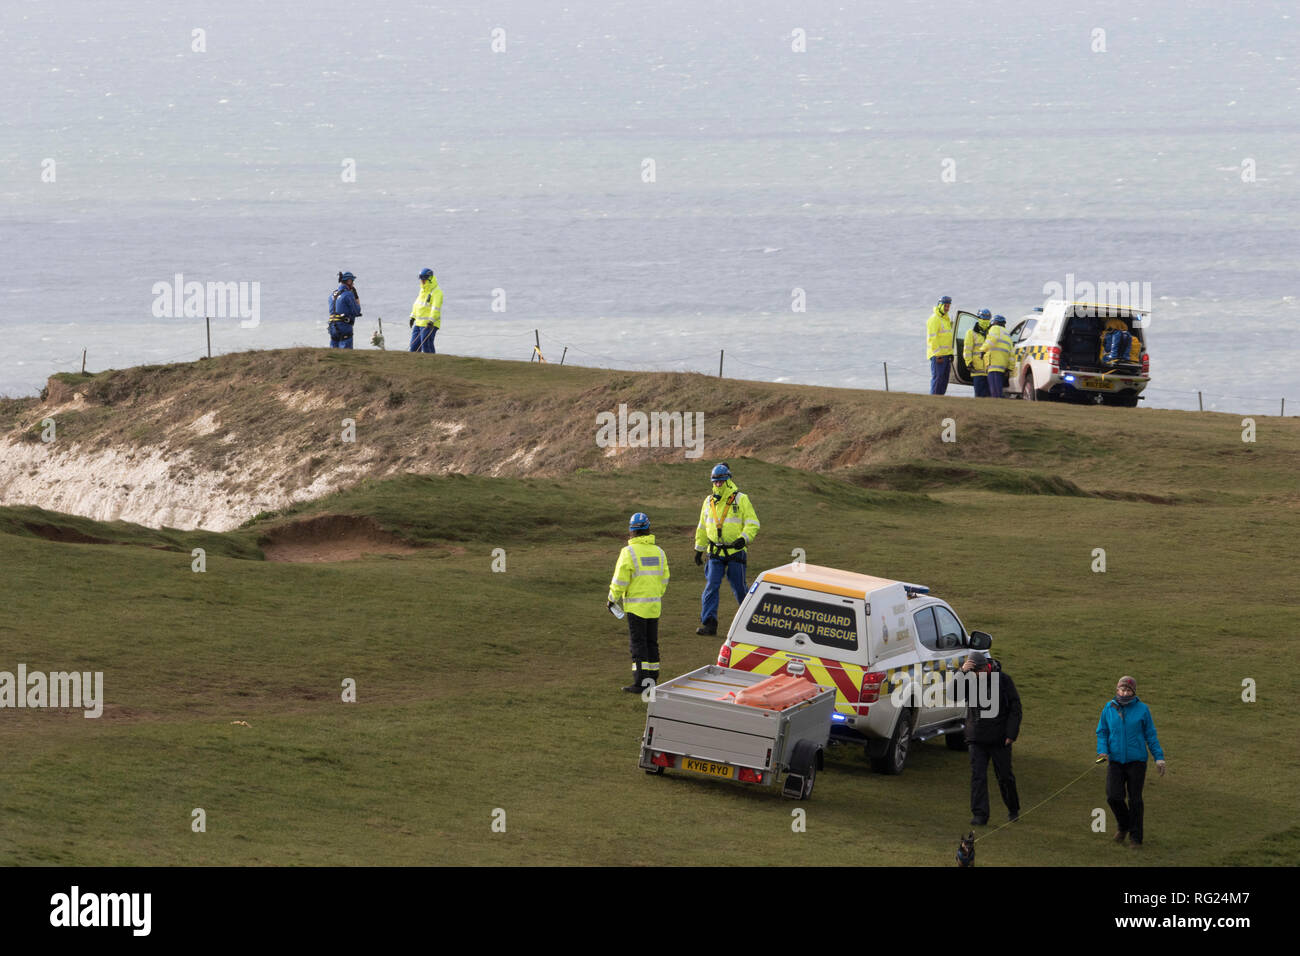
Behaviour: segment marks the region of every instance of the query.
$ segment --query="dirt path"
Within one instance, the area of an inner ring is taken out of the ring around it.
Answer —
[[[274,528],[260,544],[268,562],[313,563],[347,561],[374,554],[406,554],[416,552],[419,548],[380,528],[372,518],[343,515],[325,515],[304,519]]]

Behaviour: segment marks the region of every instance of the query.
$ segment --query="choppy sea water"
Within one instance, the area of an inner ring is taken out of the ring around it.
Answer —
[[[359,348],[383,316],[390,347],[402,347],[419,268],[433,267],[446,293],[440,351],[527,359],[537,328],[547,360],[622,368],[689,369],[716,374],[721,349],[727,376],[854,387],[891,389],[925,391],[924,321],[938,294],[1016,318],[1042,302],[1045,282],[1150,283],[1151,406],[1218,409],[1257,415],[1299,411],[1300,159],[1300,12],[1281,2],[1236,9],[1162,1],[1131,10],[1109,4],[875,5],[732,3],[702,12],[689,3],[489,4],[443,10],[412,2],[312,5],[310,15],[265,3],[13,3],[0,10],[7,52],[6,121],[0,128],[0,289],[6,302],[0,393],[31,394],[56,370],[112,367],[196,358],[207,350],[203,319],[154,315],[158,282],[258,283],[258,324],[213,319],[213,352],[325,343],[325,298],[339,269],[355,271],[362,296]]]

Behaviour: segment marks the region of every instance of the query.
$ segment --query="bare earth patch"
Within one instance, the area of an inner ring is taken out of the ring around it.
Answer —
[[[321,515],[281,525],[270,531],[260,545],[268,561],[294,563],[317,563],[356,560],[366,555],[414,553],[419,548],[382,529],[372,518],[346,515]]]

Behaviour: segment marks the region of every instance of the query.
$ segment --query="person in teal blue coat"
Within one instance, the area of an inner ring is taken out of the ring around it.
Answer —
[[[1130,676],[1124,676],[1118,681],[1115,697],[1104,705],[1096,731],[1098,755],[1106,758],[1108,765],[1106,787],[1107,802],[1115,815],[1118,829],[1115,840],[1122,845],[1128,838],[1133,848],[1139,848],[1144,840],[1142,792],[1146,774],[1148,749],[1155,759],[1159,775],[1166,773],[1166,763],[1149,708],[1136,696],[1136,680]]]

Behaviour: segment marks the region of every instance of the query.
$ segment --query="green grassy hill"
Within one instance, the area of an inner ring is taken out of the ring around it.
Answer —
[[[630,673],[625,627],[604,612],[604,594],[629,513],[646,510],[674,571],[660,632],[665,673],[677,674],[714,660],[719,640],[694,635],[702,574],[689,560],[709,466],[725,457],[762,518],[750,575],[804,550],[809,561],[928,584],[972,626],[994,633],[994,651],[1019,686],[1027,715],[1014,760],[1026,815],[980,842],[980,865],[1293,865],[1300,856],[1300,829],[1294,822],[1300,682],[1292,662],[1300,587],[1295,556],[1300,423],[1259,418],[1253,445],[1234,416],[963,400],[437,357],[299,350],[73,378],[69,393],[0,404],[0,420],[21,436],[59,402],[62,434],[91,448],[155,442],[169,403],[176,423],[212,412],[222,430],[185,440],[194,449],[233,432],[241,445],[293,446],[303,488],[345,454],[329,421],[372,396],[357,420],[373,462],[335,493],[267,513],[226,534],[98,522],[26,506],[0,509],[0,570],[9,600],[0,625],[0,670],[103,670],[106,705],[99,721],[72,711],[0,709],[0,864],[719,864],[752,862],[949,865],[968,818],[968,761],[936,741],[917,746],[902,777],[873,775],[859,750],[834,749],[807,810],[807,833],[791,833],[791,804],[773,792],[678,776],[648,777],[635,767],[645,705],[618,689]],[[1169,776],[1147,782],[1147,844],[1139,859],[1089,827],[1103,800],[1103,770],[1092,766],[1096,717],[1122,673],[1135,674],[1169,756]],[[705,412],[704,457],[688,462],[679,449],[631,449],[610,457],[594,443],[596,411],[633,408]],[[278,556],[329,558],[340,542],[387,553],[348,561],[262,560]],[[270,390],[335,395],[338,408],[294,407]],[[206,811],[207,833],[191,832],[192,809]],[[1105,548],[1107,572],[1092,573],[1093,548]],[[192,548],[206,549],[206,572],[192,572]],[[356,704],[339,700],[344,679],[356,681]],[[1241,701],[1244,679],[1257,682],[1258,702]],[[463,424],[447,441],[428,422]],[[505,810],[506,832],[492,832],[494,810]],[[504,549],[505,571],[493,571],[494,549]],[[949,417],[958,441],[940,440]]]

